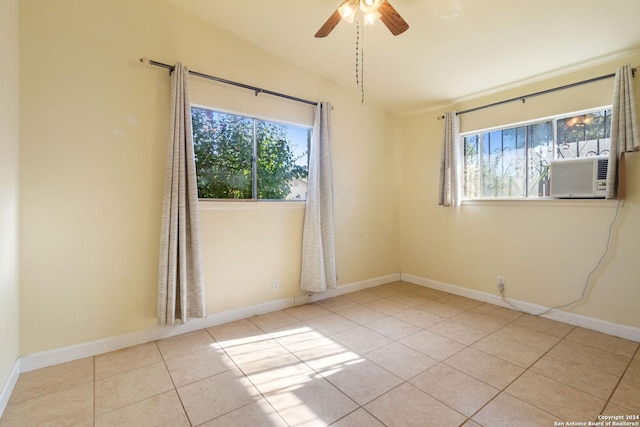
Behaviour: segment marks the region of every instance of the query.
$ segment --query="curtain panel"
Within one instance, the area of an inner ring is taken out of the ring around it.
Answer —
[[[331,106],[329,102],[319,102],[315,109],[313,132],[310,149],[309,162],[307,195],[303,229],[301,278],[300,287],[306,291],[321,292],[336,286],[336,275],[334,229],[333,177],[331,147],[331,122],[330,118]]]
[[[159,325],[174,325],[178,318],[183,324],[190,318],[201,318],[206,316],[204,285],[202,266],[197,187],[192,135],[191,110],[189,92],[189,72],[178,62],[171,74],[171,107],[170,137],[165,174],[159,264],[157,317]]]
[[[438,204],[447,207],[455,207],[460,206],[462,197],[462,180],[461,175],[462,171],[461,160],[461,152],[459,139],[459,119],[456,112],[447,112],[444,117],[444,124],[442,150],[441,159],[439,197]]]
[[[614,90],[612,105],[611,140],[607,176],[607,199],[624,198],[624,190],[625,186],[624,179],[624,154],[640,150],[640,144],[633,81],[633,71],[629,64],[618,67],[615,75]]]

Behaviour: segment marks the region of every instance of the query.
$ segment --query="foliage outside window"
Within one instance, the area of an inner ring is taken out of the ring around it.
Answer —
[[[464,199],[501,198],[534,198],[549,197],[549,165],[552,160],[607,155],[610,147],[611,109],[602,109],[575,115],[561,116],[520,125],[503,127],[486,131],[465,133],[461,135],[464,152]]]
[[[303,127],[267,121],[249,117],[219,112],[203,108],[192,107],[193,137],[197,179],[198,197],[204,199],[305,200],[308,168],[308,150],[312,129]]]

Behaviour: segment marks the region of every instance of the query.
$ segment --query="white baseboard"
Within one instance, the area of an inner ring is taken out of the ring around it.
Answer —
[[[401,280],[401,273],[397,273],[389,275],[339,286],[335,288],[329,289],[321,293],[311,294],[309,298],[309,302],[314,302],[350,293],[373,287]]]
[[[205,318],[199,319],[192,319],[181,325],[150,328],[126,334],[41,352],[24,355],[20,359],[20,372],[26,372],[50,366],[125,348],[202,329],[275,311],[352,292],[387,283],[400,280],[400,273],[343,285],[317,294],[309,294],[272,301],[260,304],[226,311],[209,315]]]
[[[640,328],[615,323],[595,318],[556,309],[546,312],[550,308],[543,306],[513,299],[509,299],[510,304],[506,302],[498,295],[492,294],[424,278],[408,274],[402,273],[401,280],[434,289],[496,305],[512,309],[518,308],[520,311],[535,315],[538,313],[546,313],[539,316],[542,317],[600,332],[637,342],[640,342]]]
[[[202,329],[270,312],[292,307],[294,303],[294,298],[286,298],[261,304],[235,309],[213,314],[201,319],[191,319],[184,324],[172,326],[158,326],[121,335],[40,352],[28,354],[21,357],[21,372],[27,372],[38,369],[129,347]]]
[[[0,393],[0,418],[1,418],[16,384],[21,371],[21,360],[18,358],[15,363],[13,369],[10,374]]]

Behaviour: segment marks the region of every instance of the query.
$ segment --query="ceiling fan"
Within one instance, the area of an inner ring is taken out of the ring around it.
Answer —
[[[345,0],[316,33],[314,37],[319,38],[326,37],[337,25],[342,20],[352,23],[359,7],[364,15],[364,25],[371,24],[379,18],[395,37],[407,30],[409,26],[396,10],[395,10],[387,0]]]

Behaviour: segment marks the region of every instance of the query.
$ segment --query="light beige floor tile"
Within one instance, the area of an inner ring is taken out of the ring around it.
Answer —
[[[621,406],[635,411],[635,414],[640,414],[640,383],[629,381],[623,379],[615,390],[610,402],[615,405]]]
[[[397,313],[410,308],[404,305],[394,302],[384,297],[367,304],[367,308],[368,307],[389,316],[393,315]]]
[[[571,325],[536,316],[525,314],[512,322],[512,324],[532,329],[562,338],[563,338],[575,327]]]
[[[606,401],[541,375],[527,371],[508,387],[505,392],[536,407],[541,408],[562,420],[595,420],[600,411],[605,407]]]
[[[545,352],[549,350],[561,340],[561,338],[553,335],[538,331],[538,330],[512,324],[509,324],[504,327],[497,330],[494,334],[508,339],[514,342],[526,345]]]
[[[566,339],[579,342],[588,346],[597,348],[617,354],[628,358],[632,358],[635,352],[638,347],[638,343],[632,341],[590,330],[579,327],[575,327],[566,337]]]
[[[472,348],[466,348],[446,360],[446,364],[472,376],[492,386],[501,390],[524,372],[523,368],[511,363]]]
[[[386,288],[395,290],[399,292],[406,292],[417,288],[420,286],[415,284],[399,280],[401,281],[395,281],[384,285]]]
[[[307,365],[291,354],[284,356],[279,356],[261,360],[246,365],[240,366],[247,377],[262,394],[266,394],[292,386],[308,382],[316,373]]]
[[[316,331],[308,326],[303,326],[305,327],[290,330],[286,332],[282,332],[278,334],[269,334],[274,339],[281,345],[290,351],[294,352],[321,346],[324,345],[334,343],[332,339]]]
[[[96,356],[95,359],[95,376],[96,380],[109,376],[121,373],[138,368],[160,362],[162,361],[162,357],[155,342],[151,342]]]
[[[0,422],[0,427],[25,425],[50,426],[156,425],[161,426],[197,425],[207,427],[239,425],[264,426],[323,426],[440,425],[489,426],[542,426],[569,419],[594,420],[599,412],[609,415],[640,413],[640,354],[638,343],[400,281],[322,301],[237,321],[21,375]]]
[[[176,358],[166,361],[166,365],[170,375],[176,387],[178,387],[215,375],[235,367],[234,363],[222,350],[214,348],[208,348],[203,350],[198,351]]]
[[[358,324],[337,314],[328,314],[330,315],[321,316],[310,319],[305,322],[306,323],[317,331],[328,336],[356,327]]]
[[[264,398],[261,399],[212,420],[199,427],[230,427],[234,426],[243,427],[287,427],[287,425],[280,415],[270,406]]]
[[[414,308],[401,311],[394,314],[393,313],[393,317],[413,325],[419,328],[424,329],[434,325],[439,322],[443,321],[444,319],[440,317],[418,308]]]
[[[332,312],[314,303],[310,303],[290,308],[286,310],[286,312],[303,321],[331,313]]]
[[[496,334],[492,334],[472,345],[472,347],[483,352],[497,357],[504,360],[525,368],[529,367],[544,355],[544,351],[533,348]]]
[[[510,322],[524,315],[523,313],[518,311],[496,305],[487,303],[484,303],[471,309],[472,312],[480,314],[500,320],[506,322]]]
[[[480,340],[489,334],[486,331],[467,325],[458,322],[453,318],[436,324],[428,328],[428,330],[458,342],[465,345],[470,345]]]
[[[335,341],[349,348],[355,352],[361,355],[386,345],[392,342],[392,340],[372,330],[362,326],[361,326],[333,335],[332,337]]]
[[[467,416],[472,415],[499,393],[499,390],[485,383],[444,364],[439,364],[412,378],[409,382],[423,391],[457,411]]]
[[[440,318],[450,318],[458,315],[465,312],[466,310],[449,304],[441,303],[442,297],[441,299],[418,306],[417,309],[421,310]]]
[[[421,352],[434,359],[440,361],[444,360],[465,348],[465,346],[457,342],[428,331],[423,330],[400,340],[400,343]]]
[[[381,297],[384,298],[387,296],[396,294],[401,291],[397,290],[399,289],[393,289],[395,288],[383,285],[382,286],[378,286],[370,288],[364,290],[364,292],[370,293]]]
[[[294,352],[297,357],[317,372],[320,372],[331,369],[335,369],[350,363],[354,363],[363,360],[364,358],[342,345],[334,342],[326,345]]]
[[[611,402],[609,402],[606,407],[602,412],[602,415],[607,415],[611,416],[612,415],[616,416],[625,415],[635,415],[639,412],[631,409],[622,407],[615,404]]]
[[[158,340],[157,343],[159,349],[164,359],[167,360],[185,355],[195,351],[217,346],[211,335],[206,332],[206,330],[199,330],[179,335],[169,338]]]
[[[95,427],[136,427],[140,426],[157,427],[191,427],[189,422],[175,390],[173,390],[130,405],[97,416],[95,422]]]
[[[633,359],[629,365],[625,373],[623,378],[626,380],[640,383],[640,359]]]
[[[366,354],[365,357],[390,372],[402,379],[407,380],[422,372],[438,363],[436,360],[418,351],[412,349],[400,343],[395,342]]]
[[[386,298],[393,302],[409,307],[415,307],[426,303],[431,301],[429,298],[416,295],[408,294],[403,292],[391,295],[388,295]]]
[[[401,385],[366,405],[365,409],[386,425],[390,427],[414,427],[436,426],[441,427],[458,426],[466,420],[464,416],[457,412],[410,384],[405,383]]]
[[[347,308],[346,308],[347,309],[336,311],[341,315],[348,319],[361,325],[371,322],[381,318],[385,317],[386,315],[378,311],[359,305]]]
[[[552,379],[605,400],[609,398],[613,390],[619,381],[619,377],[591,367],[570,361],[566,359],[547,354],[531,367],[530,372],[545,376]]]
[[[206,379],[178,388],[178,394],[192,425],[198,425],[213,419],[251,403],[259,398],[259,393],[253,386],[242,374],[239,370],[233,369]]]
[[[629,359],[622,356],[582,344],[575,341],[564,339],[548,352],[548,354],[567,359],[571,361],[589,366],[617,376],[622,375],[629,363]]]
[[[431,300],[436,300],[450,295],[448,293],[425,287],[419,286],[411,290],[406,291],[407,293],[420,296],[425,297]]]
[[[400,339],[417,332],[421,329],[417,326],[391,316],[387,316],[373,322],[365,324],[366,327],[394,340]]]
[[[331,427],[385,427],[382,423],[365,410],[361,408],[344,417],[339,420],[331,425]]]
[[[22,373],[19,377],[12,394],[9,403],[14,403],[70,388],[81,384],[92,383],[94,379],[94,359],[90,357],[28,372]]]
[[[356,292],[350,293],[343,295],[344,298],[355,303],[360,304],[366,305],[371,302],[381,298],[381,297],[370,292],[362,291],[358,291]]]
[[[288,325],[290,325],[299,321],[299,319],[290,314],[283,310],[279,310],[281,311],[277,311],[256,316],[249,318],[249,320],[257,326],[264,331],[270,331],[278,329]]]
[[[224,348],[225,351],[236,364],[240,365],[253,362],[262,359],[281,355],[285,355],[289,353],[289,351],[278,343],[275,339],[268,338],[262,340],[245,343],[241,343],[236,345],[231,345]]]
[[[261,329],[247,319],[240,320],[208,328],[207,331],[214,337],[218,344],[223,347],[262,340],[269,337]]]
[[[289,425],[304,427],[327,426],[358,408],[357,404],[334,386],[320,376],[316,376],[306,383],[264,396],[271,405]]]
[[[466,311],[483,304],[481,301],[476,300],[456,295],[449,295],[439,299],[438,302],[450,305],[462,309]]]
[[[531,405],[505,393],[501,393],[472,418],[482,426],[499,427],[531,427],[554,426],[556,421],[560,421],[558,417],[545,412]],[[584,421],[584,418],[579,419]]]
[[[390,390],[400,384],[402,380],[369,360],[363,360],[329,370],[324,371],[320,374],[331,383],[359,404],[363,405]]]
[[[326,309],[335,312],[351,307],[358,305],[356,303],[345,298],[341,296],[337,296],[339,297],[335,297],[321,300],[315,303]]]
[[[91,426],[93,421],[93,383],[76,386],[37,397],[7,405],[4,413],[0,421],[0,426],[5,427],[36,426],[40,427]]]
[[[95,406],[96,414],[101,414],[124,406],[129,405],[159,394],[172,390],[174,386],[163,362],[151,365],[108,377],[95,381]]]
[[[492,333],[501,328],[505,326],[508,323],[499,319],[487,316],[470,311],[468,311],[452,318],[454,320],[467,326],[468,326],[483,330],[487,332]]]

